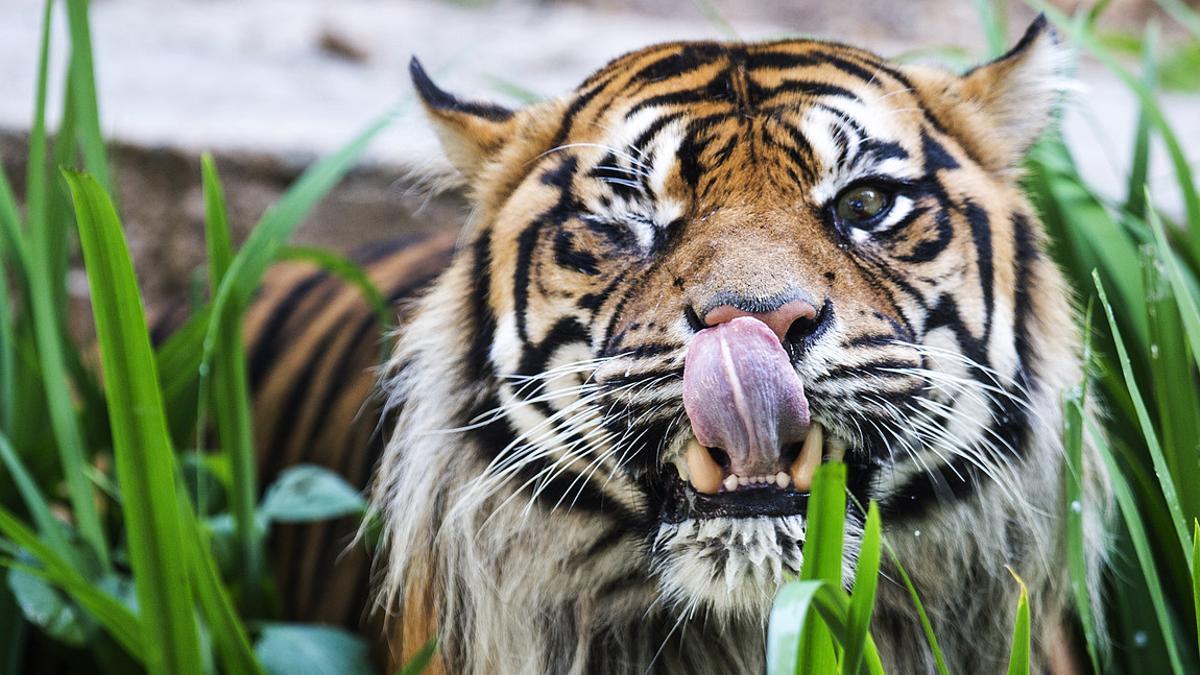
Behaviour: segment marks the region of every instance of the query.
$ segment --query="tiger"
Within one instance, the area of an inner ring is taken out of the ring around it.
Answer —
[[[904,579],[911,580],[950,672],[998,672],[1008,663],[1019,576],[1027,588],[1034,621],[1031,658],[1035,672],[1078,672],[1072,591],[1066,565],[1062,398],[1085,378],[1073,292],[1048,253],[1047,233],[1021,185],[1023,155],[1056,118],[1071,52],[1042,16],[1006,54],[964,72],[889,60],[857,47],[812,39],[671,42],[618,56],[565,95],[515,109],[452,94],[435,84],[415,56],[409,67],[413,85],[472,211],[458,236],[400,246],[391,298],[403,309],[394,345],[378,375],[374,440],[339,445],[357,480],[371,472],[369,496],[378,533],[371,593],[393,668],[434,643],[433,673],[748,673],[765,671],[767,620],[778,588],[801,571],[812,477],[823,463],[842,461],[848,473],[842,579],[851,586],[869,503],[877,503],[890,552],[883,561],[870,631],[888,673],[934,672],[939,667]],[[353,326],[295,281],[276,292],[310,302],[297,366],[280,367],[275,415],[260,418],[288,437],[298,404],[338,425],[367,397],[365,385],[348,388],[359,398],[324,408],[301,371],[326,363]],[[1108,542],[1109,480],[1093,448],[1086,446],[1080,476],[1087,591],[1098,604]],[[267,316],[250,333],[272,335],[286,356],[288,332]],[[323,387],[337,386],[345,366],[320,365]]]

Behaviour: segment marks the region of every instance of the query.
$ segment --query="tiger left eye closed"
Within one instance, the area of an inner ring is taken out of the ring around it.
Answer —
[[[851,223],[869,221],[884,212],[890,204],[890,197],[880,189],[870,186],[858,186],[850,189],[839,195],[836,204],[836,211],[839,218],[846,222]]]

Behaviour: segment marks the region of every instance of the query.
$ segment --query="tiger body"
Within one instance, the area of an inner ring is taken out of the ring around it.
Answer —
[[[1069,668],[1059,653],[1070,606],[1063,542],[1062,395],[1083,379],[1075,317],[1063,277],[1045,253],[1045,234],[1020,186],[1017,164],[1052,115],[1064,51],[1040,21],[1008,55],[963,75],[891,63],[858,48],[816,41],[664,44],[619,57],[566,96],[516,111],[459,99],[437,88],[414,61],[414,81],[452,163],[460,172],[475,210],[446,268],[409,307],[381,381],[387,439],[373,480],[372,503],[384,526],[376,573],[392,659],[401,660],[437,636],[436,670],[451,673],[750,673],[764,670],[766,621],[775,591],[802,564],[807,494],[795,464],[843,454],[849,476],[843,580],[851,582],[868,501],[879,503],[887,540],[919,593],[951,672],[998,672],[1007,662],[1017,590],[1010,569],[1028,585],[1033,611],[1035,668]],[[875,641],[889,673],[932,672],[936,666],[899,571],[885,555],[872,624]],[[768,383],[794,398],[792,409],[767,399],[736,408],[752,441],[745,451],[699,442],[713,418],[730,412],[693,375],[706,357],[725,359],[711,377],[760,381],[760,364],[789,364]],[[1107,479],[1089,450],[1085,453],[1083,519],[1093,594],[1103,560]],[[751,331],[766,356],[703,350],[701,339],[740,340],[734,327]],[[738,464],[779,467],[779,474],[739,475]],[[779,442],[758,434],[754,413],[772,414],[761,422]],[[369,463],[353,455],[358,478]]]

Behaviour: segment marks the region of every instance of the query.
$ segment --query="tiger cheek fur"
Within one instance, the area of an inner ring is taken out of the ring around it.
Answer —
[[[1026,580],[1041,625],[1035,659],[1048,665],[1069,614],[1062,548],[1060,396],[1081,377],[1069,292],[1044,250],[1042,227],[1017,185],[1016,164],[1051,116],[1063,49],[1040,20],[1011,53],[964,75],[894,65],[849,46],[800,40],[760,44],[677,43],[648,48],[614,60],[568,96],[517,111],[461,100],[437,88],[414,61],[414,83],[477,208],[453,265],[411,311],[383,380],[394,431],[376,476],[373,502],[384,524],[380,603],[397,617],[391,644],[397,660],[436,634],[445,672],[637,672],[723,673],[762,671],[766,617],[774,591],[802,563],[807,466],[843,452],[850,478],[844,579],[852,578],[865,503],[879,502],[889,540],[921,594],[952,671],[989,672],[1003,668],[1016,593],[1006,566]],[[932,657],[898,572],[886,562],[872,628],[883,659],[893,672],[932,671]],[[1103,564],[1106,479],[1088,452],[1084,520],[1093,578]],[[713,421],[733,412],[746,422],[750,446],[701,445]],[[790,408],[767,396],[746,404],[746,381],[781,393]]]

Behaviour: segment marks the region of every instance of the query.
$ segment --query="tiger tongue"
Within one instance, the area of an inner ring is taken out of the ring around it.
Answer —
[[[780,470],[780,455],[782,447],[803,440],[810,421],[807,401],[802,384],[777,336],[766,324],[753,317],[740,317],[697,332],[689,346],[685,360],[683,386],[683,401],[695,436],[703,446],[723,449],[730,458],[729,472],[741,475],[771,475]]]

